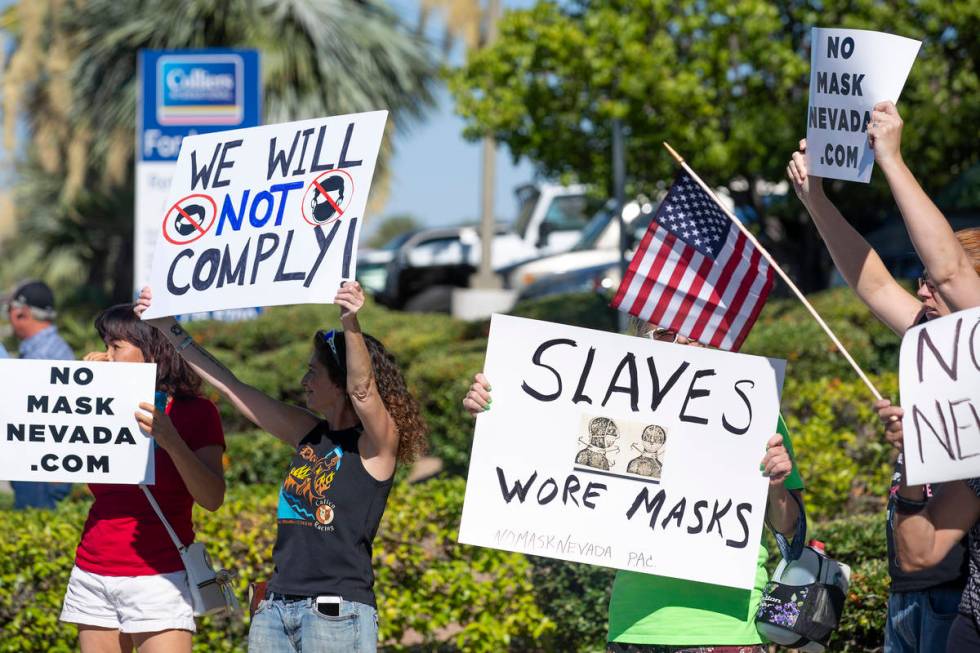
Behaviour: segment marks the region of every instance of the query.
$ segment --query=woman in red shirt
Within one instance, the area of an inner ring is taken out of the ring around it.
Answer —
[[[123,653],[135,648],[141,653],[191,651],[192,634],[195,629],[192,601],[187,576],[176,548],[140,487],[134,485],[90,484],[94,499],[76,553],[76,558],[65,596],[61,620],[78,625],[81,653]],[[136,414],[141,427],[154,441],[156,481],[149,489],[182,542],[188,546],[194,539],[191,508],[195,502],[214,512],[224,501],[225,485],[222,469],[224,435],[215,404],[200,396],[201,379],[193,372],[161,333],[135,316],[131,303],[108,308],[97,317],[95,326],[106,345],[105,361],[135,363],[152,362],[157,364],[157,390],[168,394],[164,413],[143,402]]]

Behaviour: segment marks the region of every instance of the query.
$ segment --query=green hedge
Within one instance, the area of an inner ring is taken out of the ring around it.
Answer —
[[[829,555],[848,564],[852,570],[850,586],[840,629],[831,640],[830,650],[848,652],[881,650],[883,642],[889,582],[885,533],[885,512],[845,518],[815,525],[810,531],[810,537],[824,541]]]
[[[886,441],[872,406],[873,397],[860,380],[841,381],[831,378],[805,382],[789,379],[784,386],[782,408],[793,442],[799,467],[807,486],[807,511],[813,520],[829,519],[840,515],[879,511],[886,500],[892,471],[893,449]],[[884,396],[897,396],[897,379],[895,374],[886,374],[872,379]]]
[[[538,649],[556,626],[537,606],[529,561],[522,555],[455,544],[464,488],[462,479],[449,479],[413,486],[398,485],[393,492],[375,544],[375,561],[382,642],[392,651],[409,650],[522,651]],[[84,502],[68,502],[53,512],[4,512],[0,536],[0,651],[71,651],[77,648],[74,628],[56,621],[88,504]],[[197,513],[195,517],[200,539],[206,543],[214,559],[239,571],[238,596],[243,597],[247,581],[268,578],[272,571],[271,550],[275,534],[277,486],[257,485],[237,488],[216,514]],[[201,619],[195,642],[195,651],[245,651],[247,619]]]
[[[461,403],[473,379],[474,374],[482,370],[485,357],[485,341],[481,341],[472,351],[460,350],[450,352],[434,350],[419,357],[408,371],[407,380],[410,390],[419,401],[429,429],[429,454],[443,459],[445,473],[464,477],[467,472],[474,425],[465,412]]]
[[[802,381],[823,377],[854,378],[854,373],[844,358],[799,301],[794,298],[768,300],[742,349],[743,352],[787,360],[787,377]],[[852,356],[868,372],[875,374],[897,370],[900,339],[879,321],[848,288],[838,288],[812,295],[808,299],[833,330]]]
[[[392,650],[597,650],[603,644],[611,570],[461,546],[454,544],[462,500],[463,480],[453,477],[414,487],[396,487],[375,548],[383,637]],[[789,362],[782,403],[805,481],[812,536],[827,541],[830,553],[852,566],[853,574],[844,623],[831,650],[855,651],[880,649],[887,591],[882,508],[890,476],[891,455],[872,412],[870,394],[795,299],[770,299],[743,351],[786,358]],[[395,354],[431,428],[431,452],[443,458],[448,477],[466,474],[473,427],[459,405],[473,374],[483,368],[487,322],[461,323],[440,315],[407,315],[369,304],[363,314],[364,329],[380,338]],[[74,631],[55,622],[86,504],[75,502],[52,513],[4,513],[0,567],[0,651],[75,650]],[[197,515],[202,535],[217,559],[242,571],[241,583],[270,573],[276,490],[292,452],[272,437],[248,431],[252,428],[224,401],[219,402],[227,433],[246,432],[228,437],[227,476],[233,496],[216,515]],[[338,327],[334,307],[296,306],[271,309],[251,323],[194,323],[189,330],[243,379],[286,401],[302,401],[299,383],[315,329]],[[835,329],[886,396],[895,397],[898,341],[844,288],[811,296],[813,303]],[[585,293],[522,303],[513,314],[604,330],[616,330],[617,316],[604,297]],[[245,622],[205,624],[195,641],[198,650],[242,650]],[[68,318],[63,331],[79,353],[98,347],[89,319]],[[837,521],[825,521],[843,514],[851,517]]]
[[[394,490],[374,547],[382,641],[388,650],[503,651],[583,651],[600,649],[605,636],[606,611],[612,570],[456,544],[465,483],[460,479],[445,479],[414,486],[398,485]],[[88,502],[68,502],[54,512],[4,512],[0,546],[0,652],[76,650],[74,628],[56,622]],[[830,554],[852,566],[852,581],[843,621],[831,651],[866,651],[881,647],[888,579],[885,561],[884,515],[879,513],[816,524],[809,535],[824,541]],[[271,572],[271,549],[275,532],[276,486],[254,485],[236,489],[216,515],[196,513],[198,532],[215,559],[239,571],[239,597],[250,580],[267,578]],[[244,651],[247,622],[239,618],[202,620],[195,642],[196,651]]]

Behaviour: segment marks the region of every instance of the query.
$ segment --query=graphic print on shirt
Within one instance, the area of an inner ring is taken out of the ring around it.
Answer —
[[[336,479],[336,473],[340,470],[343,453],[340,447],[335,447],[321,457],[317,455],[313,447],[305,445],[297,452],[300,460],[293,463],[280,491],[277,518],[281,522],[299,525],[310,526],[322,531],[334,531],[335,505],[326,495]]]

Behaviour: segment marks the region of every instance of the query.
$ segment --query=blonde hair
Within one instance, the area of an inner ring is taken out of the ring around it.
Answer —
[[[975,270],[980,276],[980,227],[972,227],[958,230],[954,234],[973,264]]]

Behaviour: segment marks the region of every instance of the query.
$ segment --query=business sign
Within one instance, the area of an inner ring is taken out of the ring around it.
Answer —
[[[342,280],[354,278],[358,237],[387,118],[384,110],[185,137],[165,208],[158,213],[156,246],[151,275],[154,302],[144,317],[153,317],[255,306],[332,302]]]
[[[922,42],[890,34],[864,30],[813,28],[811,32],[811,71],[807,120],[807,152],[809,172],[816,176],[867,183],[870,179],[875,154],[868,144],[867,128],[874,105],[885,100],[897,102]]]
[[[0,479],[22,481],[77,482],[131,484],[154,482],[153,441],[140,430],[135,414],[141,402],[153,403],[156,378],[156,364],[151,364],[0,359]]]
[[[980,307],[958,312],[909,329],[903,337],[900,354],[900,392],[903,415],[904,457],[909,484],[936,483],[980,476]]]
[[[257,126],[261,121],[261,87],[258,52],[251,50],[208,49],[204,50],[141,50],[137,58],[140,79],[137,118],[137,132],[134,279],[135,293],[149,283],[153,252],[159,232],[160,212],[164,210],[182,141],[190,135]],[[217,314],[209,312],[184,317],[225,319],[252,316],[257,310],[250,308],[231,313]]]
[[[759,471],[767,443],[777,430],[779,397],[785,366],[783,361],[692,346],[686,346],[495,314],[492,319],[484,371],[492,386],[492,409],[477,416],[459,537],[461,543],[746,589],[754,586],[769,484]]]

